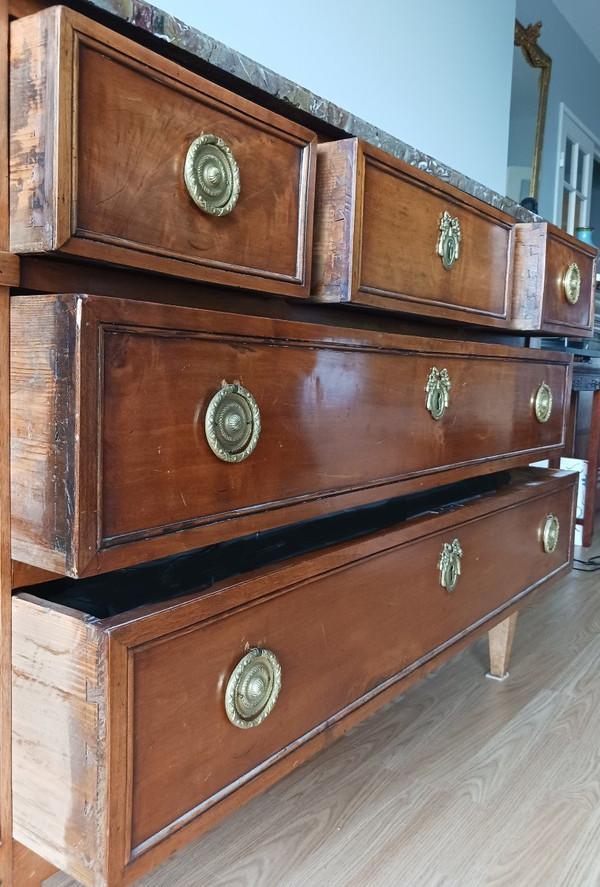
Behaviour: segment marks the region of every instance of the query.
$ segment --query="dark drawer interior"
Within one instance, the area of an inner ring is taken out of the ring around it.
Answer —
[[[65,578],[38,585],[32,590],[36,597],[79,610],[100,619],[114,616],[144,605],[157,603],[209,588],[217,582],[291,558],[382,530],[426,514],[452,509],[499,489],[510,482],[512,473],[505,471],[437,487],[427,491],[390,499],[383,502],[296,524],[279,529],[223,542],[173,557],[80,580]]]

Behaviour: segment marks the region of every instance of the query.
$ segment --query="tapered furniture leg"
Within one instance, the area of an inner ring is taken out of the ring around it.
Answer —
[[[43,882],[58,870],[51,864],[21,844],[15,841],[13,844],[13,887],[42,887]]]
[[[514,635],[518,613],[514,612],[513,614],[492,628],[488,633],[490,661],[490,671],[486,676],[498,680],[503,680],[508,677],[508,666]]]

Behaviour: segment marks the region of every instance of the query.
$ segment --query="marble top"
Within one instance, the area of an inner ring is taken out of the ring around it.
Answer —
[[[522,221],[529,221],[537,218],[518,204],[376,127],[225,45],[148,3],[137,0],[83,0],[86,4],[111,14],[174,46],[281,101],[342,132],[358,137],[468,193]]]

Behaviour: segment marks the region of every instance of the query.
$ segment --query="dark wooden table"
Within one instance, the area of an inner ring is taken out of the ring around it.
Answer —
[[[588,469],[585,490],[583,518],[575,521],[583,526],[583,536],[582,543],[584,547],[590,547],[592,540],[594,527],[600,434],[600,366],[594,366],[588,363],[575,362],[573,368],[572,397],[572,416],[576,418],[579,393],[583,391],[589,391],[593,392],[590,430],[587,455]]]

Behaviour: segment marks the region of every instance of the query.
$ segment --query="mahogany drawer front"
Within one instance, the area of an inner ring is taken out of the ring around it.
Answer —
[[[596,278],[596,250],[550,224],[543,222],[517,224],[515,227],[514,296],[514,325],[519,329],[556,335],[578,337],[592,335]]]
[[[481,474],[497,470],[510,459],[521,464],[562,447],[570,388],[570,359],[561,354],[333,328],[264,318],[243,318],[215,312],[90,296],[18,296],[12,301],[12,429],[13,557],[55,572],[89,575],[338,510],[452,479],[446,473]],[[224,393],[223,382],[240,384],[255,401],[260,414],[260,432],[254,451],[244,460],[233,464],[215,456],[204,429],[210,405]],[[448,408],[438,421],[427,408],[429,384],[439,385],[445,370],[451,383]],[[546,387],[552,391],[552,411],[546,422],[536,419],[535,398]]]
[[[16,21],[11,25],[11,250],[22,254],[50,250],[173,275],[289,296],[309,295],[316,136],[308,130],[231,93],[64,7],[54,7]],[[189,147],[202,136],[189,158],[190,170],[205,210],[197,205],[185,186],[184,167]],[[209,135],[222,140],[228,148],[210,141]]]
[[[346,302],[486,326],[508,327],[511,274],[512,221],[508,216],[399,160],[354,138],[340,142],[319,145],[318,151],[313,278],[313,296],[320,301]],[[460,226],[459,254],[453,266],[447,271],[438,250],[442,233],[440,226],[445,215]]]
[[[374,700],[386,701],[398,682],[469,634],[484,632],[487,619],[496,618],[544,580],[565,570],[572,555],[575,475],[541,473],[542,480],[519,482],[457,509],[423,518],[216,586],[211,593],[99,621],[26,595],[15,598],[14,682],[16,779],[15,790],[15,836],[86,884],[113,885],[136,878],[142,868],[183,841],[180,830],[192,837],[221,815],[214,805],[237,803],[282,769],[293,767],[300,748]],[[269,715],[257,725],[243,730],[228,719],[225,707],[226,687],[239,661],[251,650],[269,650],[281,667],[281,689]],[[440,554],[456,540],[462,549],[459,578],[452,592],[441,586]],[[40,810],[40,778],[47,790],[41,796],[54,798],[53,781],[60,785],[65,807]],[[549,519],[559,521],[558,541],[553,551],[544,550],[544,529]],[[38,719],[27,717],[43,683],[45,703]],[[77,846],[64,848],[65,822],[78,831]],[[72,727],[56,736],[47,724],[67,719]],[[50,756],[42,778],[34,763],[38,754]],[[56,649],[72,653],[56,657]]]

